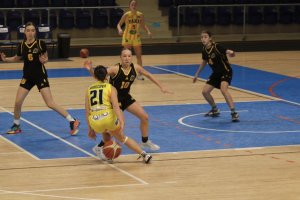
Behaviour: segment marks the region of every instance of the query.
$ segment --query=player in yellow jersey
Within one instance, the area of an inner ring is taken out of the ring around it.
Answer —
[[[89,86],[86,95],[85,103],[86,113],[86,117],[88,124],[88,136],[92,139],[96,139],[96,133],[103,133],[103,138],[104,142],[108,141],[113,136],[118,140],[124,144],[129,148],[140,155],[143,159],[145,163],[149,163],[152,157],[151,155],[142,150],[140,146],[136,142],[136,141],[124,135],[123,131],[124,129],[124,117],[122,112],[119,106],[117,94],[117,90],[110,84],[105,81],[107,76],[107,69],[103,66],[97,66],[94,70],[94,76],[98,81],[93,84]],[[97,154],[100,158],[105,159],[102,150]]]
[[[137,11],[137,1],[135,0],[130,0],[129,5],[130,11],[126,12],[122,17],[119,22],[117,26],[118,31],[119,35],[123,36],[122,41],[122,46],[127,49],[131,49],[133,48],[137,58],[137,64],[141,66],[143,66],[142,59],[142,51],[141,44],[140,31],[140,27],[142,27],[147,33],[151,38],[152,34],[149,29],[145,23],[144,17],[143,13]],[[140,73],[137,78],[137,79],[142,80],[144,80],[143,76]],[[123,31],[121,27],[125,22],[125,30]]]

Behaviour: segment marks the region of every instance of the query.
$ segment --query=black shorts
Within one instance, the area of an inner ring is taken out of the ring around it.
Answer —
[[[39,91],[43,88],[48,87],[50,86],[47,77],[35,79],[29,78],[30,79],[26,78],[23,77],[20,83],[20,86],[28,90],[30,90],[36,85],[39,90]]]
[[[212,73],[210,77],[209,78],[206,83],[215,87],[216,88],[220,89],[221,83],[223,81],[224,81],[228,82],[229,86],[231,84],[232,76],[232,70],[228,71],[226,71],[222,73]]]
[[[128,94],[124,94],[118,95],[118,99],[120,107],[123,111],[125,110],[132,104],[136,101],[131,95],[127,93]]]

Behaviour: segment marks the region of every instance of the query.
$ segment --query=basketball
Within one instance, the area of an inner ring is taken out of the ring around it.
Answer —
[[[83,58],[87,58],[89,55],[89,50],[86,48],[84,48],[80,50],[80,57]]]
[[[107,157],[105,158],[112,159],[116,159],[119,155],[120,157],[121,151],[122,153],[122,148],[120,144],[119,144],[113,140],[111,140],[107,142],[106,141],[103,147],[103,154]]]

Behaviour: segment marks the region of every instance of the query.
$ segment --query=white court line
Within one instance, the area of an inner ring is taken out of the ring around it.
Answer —
[[[178,123],[184,126],[186,126],[192,128],[204,130],[210,131],[223,132],[240,133],[262,133],[266,134],[281,133],[296,133],[300,132],[300,130],[286,131],[247,131],[249,130],[242,131],[232,130],[218,129],[208,128],[197,126],[190,125],[183,122],[184,119],[198,115],[203,115],[206,113],[199,113],[195,114],[187,115],[178,119]],[[248,110],[239,110],[236,112],[248,112]],[[232,112],[230,111],[221,111],[224,112]]]
[[[21,116],[21,120],[25,122],[39,130],[59,140],[64,143],[65,143],[70,146],[80,151],[89,156],[99,160],[100,159],[96,156],[81,148],[65,140],[50,132],[42,128],[31,122],[27,120],[22,117]],[[130,173],[123,170],[117,167],[112,164],[106,163],[107,165],[116,170],[130,177],[143,184],[148,184],[147,182],[131,174]],[[14,114],[12,113],[6,109],[0,106],[0,109],[12,115]]]
[[[267,98],[273,100],[281,101],[284,102],[295,105],[300,106],[300,103],[294,102],[279,98],[263,94],[247,90],[239,88],[232,86],[228,86],[231,88],[235,90],[251,94],[262,97]],[[166,69],[159,67],[153,66],[149,66],[160,70],[161,70],[169,72],[186,77],[191,78],[195,77],[193,76],[192,76],[178,72]],[[206,81],[206,79],[203,79],[198,77],[198,79],[202,81]],[[170,65],[165,65],[168,66]]]
[[[0,194],[0,195],[9,194],[17,194],[28,195],[32,196],[49,197],[61,199],[66,199],[83,200],[102,200],[104,199],[99,199],[83,198],[76,197],[64,196],[50,195],[42,194],[38,194],[27,192],[18,192],[14,191],[0,190],[0,192],[4,192]]]
[[[68,188],[59,188],[53,189],[37,190],[26,191],[22,191],[20,192],[24,192],[28,193],[27,192],[31,193],[40,192],[46,192],[59,191],[76,190],[90,189],[101,188],[107,188],[124,187],[137,186],[141,186],[144,184],[125,184],[121,185],[109,185],[93,186],[78,187]]]

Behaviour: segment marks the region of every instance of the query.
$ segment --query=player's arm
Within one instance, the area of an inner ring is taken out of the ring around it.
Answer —
[[[89,123],[88,116],[89,118],[90,110],[89,101],[88,97],[88,93],[86,91],[85,100],[85,105],[86,115],[86,119],[88,126],[88,137],[95,140],[96,138],[96,134],[92,128],[91,127]]]
[[[40,53],[39,60],[42,64],[46,64],[44,63],[48,62],[48,55],[47,51],[45,52],[41,54]]]
[[[146,32],[147,32],[148,36],[150,36],[151,38],[152,34],[149,28],[146,24],[145,22],[144,15],[142,15],[141,18],[141,25]]]
[[[193,79],[193,83],[195,83],[197,80],[199,75],[205,66],[206,66],[207,62],[206,60],[202,60],[202,62],[199,66],[195,74]]]
[[[117,94],[117,89],[116,91],[115,87],[111,86],[112,89],[111,94],[111,101],[113,108],[113,109],[116,114],[118,119],[119,119],[120,125],[120,132],[123,132],[124,128],[124,123],[125,125],[124,118],[123,114],[119,106],[119,104]]]
[[[173,92],[170,91],[163,86],[152,74],[137,64],[135,64],[135,67],[137,71],[138,72],[143,75],[145,76],[160,88],[160,90],[164,93],[168,93],[172,94]]]
[[[117,25],[117,27],[119,35],[122,35],[123,33],[122,26],[125,22],[126,17],[126,13],[124,14],[123,15]]]
[[[10,57],[5,57],[7,56],[3,53],[1,53],[1,58],[3,62],[15,62],[20,61],[22,57],[17,55]]]
[[[92,66],[92,61],[87,61],[89,60],[85,61],[83,65],[84,65],[84,66],[88,71],[90,74],[90,75],[94,77],[94,70]]]

